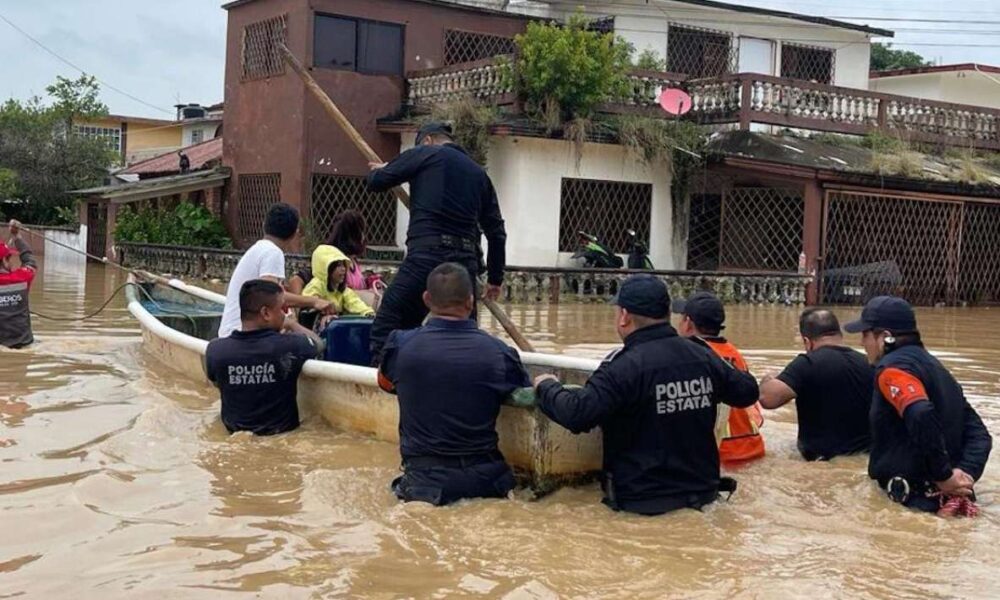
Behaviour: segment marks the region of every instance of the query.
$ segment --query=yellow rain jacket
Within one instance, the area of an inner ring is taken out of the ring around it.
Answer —
[[[338,315],[358,315],[368,317],[374,316],[375,311],[358,296],[355,291],[345,286],[343,291],[338,289],[330,290],[328,284],[328,277],[330,265],[336,262],[350,262],[350,259],[334,246],[326,245],[319,245],[312,255],[312,264],[313,278],[303,290],[303,296],[318,297],[332,303]]]

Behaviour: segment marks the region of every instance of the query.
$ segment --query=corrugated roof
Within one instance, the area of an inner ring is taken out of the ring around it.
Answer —
[[[120,174],[149,175],[178,173],[180,172],[178,151],[172,151],[135,164],[118,172]],[[215,161],[221,161],[223,150],[223,138],[219,137],[204,142],[186,147],[181,149],[187,156],[190,162],[190,170],[195,171],[204,168],[206,164]]]
[[[75,195],[108,200],[114,203],[124,203],[192,191],[221,187],[230,176],[230,169],[223,167],[218,168],[176,175],[142,180],[135,182],[70,191]]]

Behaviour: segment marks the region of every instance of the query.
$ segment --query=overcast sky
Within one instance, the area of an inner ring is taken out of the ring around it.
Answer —
[[[219,0],[0,0],[0,13],[58,55],[140,101],[104,87],[102,97],[113,113],[169,118],[174,115],[172,105],[179,101],[208,104],[222,101],[226,17]],[[743,0],[732,3],[781,9],[801,13],[840,17],[898,31],[897,46],[918,51],[929,59],[946,63],[973,61],[1000,65],[1000,0],[750,0]],[[0,98],[44,95],[44,88],[58,75],[76,77],[79,73],[0,20]],[[876,17],[911,20],[875,21]]]

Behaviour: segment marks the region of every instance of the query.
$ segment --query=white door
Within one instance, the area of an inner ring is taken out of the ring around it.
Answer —
[[[748,37],[741,37],[739,52],[739,73],[755,73],[769,75],[775,75],[774,52],[774,42],[770,40]]]

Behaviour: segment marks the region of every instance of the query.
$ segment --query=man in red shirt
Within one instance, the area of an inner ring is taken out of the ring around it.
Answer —
[[[31,328],[28,295],[30,286],[36,274],[37,266],[30,247],[20,236],[21,224],[15,220],[9,222],[10,242],[0,244],[0,345],[10,348],[21,348],[30,344],[34,341]],[[21,265],[15,269],[14,258],[19,255]]]

